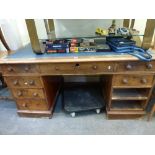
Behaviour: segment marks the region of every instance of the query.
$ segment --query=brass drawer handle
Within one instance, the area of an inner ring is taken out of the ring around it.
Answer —
[[[28,85],[34,85],[35,83],[35,81],[34,80],[30,80],[28,83],[30,84]]]
[[[38,96],[38,93],[34,92],[36,93],[33,93],[33,96],[36,97]]]
[[[24,103],[21,105],[26,108],[28,106],[26,105],[28,104]]]
[[[151,65],[150,63],[146,65],[147,69],[152,69],[153,65],[152,67],[152,63]]]
[[[28,66],[26,66],[25,69],[26,72],[30,70],[30,67]]]
[[[127,84],[128,82],[128,80],[126,79],[124,79],[122,80],[123,84]]]
[[[17,91],[17,96],[22,96],[22,92],[20,90],[18,93]]]
[[[28,82],[25,82],[24,85],[28,85]]]
[[[8,67],[7,71],[8,70],[10,72],[12,72],[14,69],[12,67]]]
[[[126,67],[127,70],[131,70],[132,69],[132,65],[128,64]]]
[[[35,84],[34,80],[31,80],[27,82],[24,82],[24,85],[34,85]]]
[[[55,69],[57,72],[59,69],[59,67],[56,66]]]
[[[16,81],[13,81],[13,85],[18,85],[18,80],[14,80]]]
[[[92,66],[93,70],[96,70],[98,68],[96,67],[98,66],[94,65]]]
[[[113,67],[109,65],[107,68],[109,70],[113,69],[111,68]]]
[[[141,79],[141,83],[146,84],[147,83],[147,79],[143,78]]]

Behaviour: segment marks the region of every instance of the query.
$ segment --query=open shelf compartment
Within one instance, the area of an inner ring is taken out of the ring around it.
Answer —
[[[149,89],[143,88],[132,88],[128,89],[113,89],[112,96],[112,100],[147,100],[149,92]]]
[[[73,83],[66,83],[64,87],[64,95],[63,93],[64,99],[64,107],[65,111],[70,112],[77,112],[90,110],[97,109],[102,109],[105,105],[102,95],[100,83],[84,83],[86,82],[80,83],[76,83],[77,82]]]
[[[133,111],[143,111],[144,110],[143,106],[145,102],[146,101],[138,100],[134,100],[130,101],[124,100],[120,100],[122,101],[112,101],[110,110],[112,111],[112,110],[116,111],[115,110],[117,111],[118,110]]]

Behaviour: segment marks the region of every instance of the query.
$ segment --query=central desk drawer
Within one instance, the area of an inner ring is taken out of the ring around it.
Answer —
[[[88,62],[86,63],[63,63],[55,64],[57,63],[51,64],[40,64],[40,67],[41,73],[46,74],[92,74],[97,73],[112,72],[114,71],[115,65],[113,62]]]
[[[43,88],[43,84],[41,78],[39,77],[25,77],[27,76],[23,77],[19,77],[13,76],[11,77],[5,77],[5,80],[7,84],[10,88]]]
[[[37,73],[39,72],[39,69],[37,65],[33,64],[12,64],[10,65],[3,65],[3,71],[4,75],[12,75],[16,74],[29,73],[34,73],[32,74]]]
[[[34,111],[39,110],[43,110],[41,111],[45,110],[48,110],[48,105],[46,101],[47,100],[39,99],[40,100],[36,99],[37,100],[33,99],[32,100],[30,99],[20,99],[16,100],[16,101],[18,109],[23,110],[36,110]]]
[[[27,89],[13,88],[12,91],[14,97],[17,98],[22,98],[20,99],[25,98],[32,98],[37,99],[41,98],[44,99],[45,97],[43,89]]]
[[[152,87],[153,81],[153,75],[114,75],[113,80],[113,87],[135,87],[133,86],[138,87]]]

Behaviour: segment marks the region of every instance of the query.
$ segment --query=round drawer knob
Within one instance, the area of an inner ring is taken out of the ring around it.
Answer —
[[[20,90],[18,93],[17,91],[17,96],[22,96],[22,92]]]
[[[18,80],[14,80],[16,81],[13,81],[13,85],[18,85]]]
[[[25,71],[29,71],[30,68],[27,66],[25,67]]]
[[[27,104],[25,103],[22,104],[23,107],[27,107]]]
[[[34,83],[34,80],[30,80],[29,83],[29,85],[34,85],[35,81]]]
[[[28,85],[28,82],[25,82],[24,85]]]
[[[33,96],[36,97],[38,96],[38,93],[34,92],[36,93],[33,93]]]
[[[107,69],[110,70],[113,68],[110,66],[108,66]]]
[[[126,67],[127,70],[131,70],[132,68],[132,67],[129,63]]]
[[[128,80],[126,79],[124,79],[122,80],[123,84],[127,84],[128,82]]]
[[[55,67],[55,70],[59,70],[59,67]]]
[[[13,68],[12,67],[8,67],[7,71],[8,70],[10,72],[14,71],[13,70]]]
[[[145,66],[149,69],[152,69],[153,65],[152,67],[152,64],[148,63],[150,64],[148,64]]]
[[[91,67],[95,70],[97,69],[97,66],[95,65]]]
[[[141,81],[141,83],[146,84],[147,82],[148,81],[144,78],[142,78]]]

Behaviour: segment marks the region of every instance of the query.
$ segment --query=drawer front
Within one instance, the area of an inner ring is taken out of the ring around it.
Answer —
[[[113,72],[115,67],[115,63],[111,62],[88,62],[86,63],[69,63],[55,64],[57,63],[53,64],[40,64],[40,69],[41,73],[45,74],[49,73],[47,74],[92,74],[96,73],[96,74],[107,72]]]
[[[119,86],[124,87],[129,86],[144,87],[152,87],[153,81],[153,75],[114,75],[113,80],[113,86]]]
[[[39,100],[35,99],[37,100],[32,99],[34,100],[26,99],[20,99],[16,100],[16,103],[19,110],[48,110],[48,105],[46,101],[47,100],[40,100],[42,99]]]
[[[12,65],[4,65],[3,67],[3,71],[4,75],[11,75],[18,74],[27,73],[25,74],[29,73],[33,73],[34,74],[39,72],[39,69],[37,65],[33,64],[18,64],[20,65],[14,64],[10,64]]]
[[[26,89],[14,88],[13,90],[12,88],[12,93],[15,98],[22,98],[20,99],[25,98],[33,98],[37,99],[41,98],[44,99],[45,97],[43,89]]]
[[[2,66],[0,64],[0,75],[2,72]]]
[[[5,80],[8,86],[12,88],[43,88],[43,86],[42,81],[40,77],[17,77],[13,76],[15,77],[5,77]]]
[[[139,61],[135,62],[121,62],[117,64],[117,68],[116,71],[121,72],[125,72],[140,71],[155,71],[155,61],[149,62],[142,62]]]

